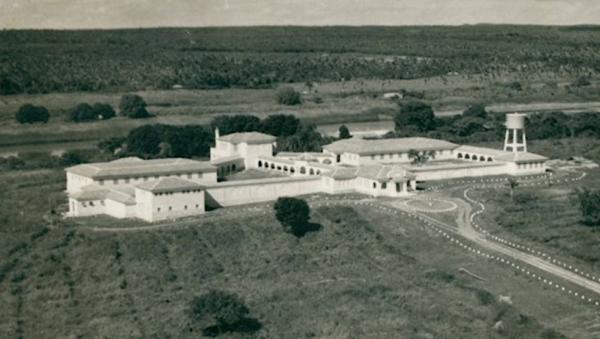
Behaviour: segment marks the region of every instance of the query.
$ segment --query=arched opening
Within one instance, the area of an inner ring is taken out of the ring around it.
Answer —
[[[283,169],[285,172],[288,172],[288,167],[286,166],[284,166]]]
[[[234,163],[232,166],[232,171],[235,171],[236,170],[236,166]]]
[[[269,168],[269,164],[270,163],[266,162],[265,161],[264,166],[267,170]]]
[[[464,158],[465,159],[470,159],[470,155],[468,154],[466,154]]]
[[[378,188],[377,187],[377,183],[376,182],[372,182],[374,183],[372,184],[374,189]]]
[[[457,157],[460,159],[464,158],[463,157],[462,153],[458,153]]]
[[[473,155],[472,158],[473,161],[477,161],[478,159],[477,155]]]
[[[295,169],[296,168],[292,167],[291,166],[290,171],[293,175],[295,173]]]
[[[259,160],[258,163],[258,167],[261,168],[262,166],[262,161]]]
[[[305,167],[301,167],[300,169],[300,173],[302,174],[306,174],[306,171]]]
[[[273,163],[271,163],[271,169],[275,169],[275,164]]]
[[[319,171],[318,169],[316,172],[317,175],[320,175],[321,173],[320,169]]]
[[[309,173],[310,175],[314,175],[314,169],[312,168],[310,168]]]
[[[484,156],[480,156],[479,160],[483,162],[485,161],[485,157]]]
[[[488,162],[492,162],[494,160],[490,157],[488,157],[487,160]]]
[[[279,164],[279,166],[277,166],[277,170],[280,171],[282,170],[282,168]]]
[[[341,160],[341,156],[342,155],[338,154],[336,156],[336,162],[338,162],[338,164]]]

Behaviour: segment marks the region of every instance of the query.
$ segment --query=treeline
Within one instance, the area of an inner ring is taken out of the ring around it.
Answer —
[[[431,106],[421,101],[408,101],[400,103],[398,110],[394,117],[395,125],[395,131],[387,134],[387,138],[413,136],[424,136],[448,140],[459,143],[471,143],[503,140],[505,129],[505,113],[487,112],[483,104],[475,104],[466,109],[463,114],[450,117],[435,117]],[[540,140],[582,136],[589,137],[600,137],[600,115],[596,113],[588,113],[568,114],[558,111],[556,112],[545,112],[530,114],[526,119],[527,136],[529,140],[534,139]]]
[[[234,115],[214,118],[209,126],[195,125],[178,126],[158,124],[141,126],[129,132],[128,136],[124,138],[113,138],[100,142],[98,147],[106,153],[121,156],[137,156],[145,158],[168,157],[207,157],[210,153],[210,148],[214,143],[214,131],[217,127],[221,135],[231,134],[237,132],[246,132],[257,131],[269,134],[277,137],[277,150],[298,152],[309,151],[320,151],[322,145],[329,143],[333,140],[323,136],[316,130],[316,126],[311,124],[302,124],[300,120],[292,115],[271,115],[262,120],[255,116],[249,115]]]
[[[450,73],[493,75],[507,72],[526,76],[542,72],[551,72],[576,76],[600,71],[599,30],[570,30],[557,27],[509,26],[488,25],[456,27],[318,27],[188,28],[91,31],[0,31],[0,94],[64,92],[77,91],[127,91],[151,88],[171,88],[176,84],[187,88],[268,87],[281,82],[336,81],[362,78],[401,79],[443,75]]]
[[[88,103],[81,103],[77,105],[69,110],[67,120],[75,122],[89,122],[101,120],[107,120],[117,116],[114,108],[109,104],[96,102],[92,106]],[[121,98],[119,105],[119,115],[135,119],[146,118],[153,116],[146,109],[147,105],[143,98],[134,94],[124,94]],[[50,118],[50,114],[47,108],[43,106],[38,106],[30,104],[24,104],[19,108],[15,114],[15,120],[21,124],[44,123],[48,122]]]

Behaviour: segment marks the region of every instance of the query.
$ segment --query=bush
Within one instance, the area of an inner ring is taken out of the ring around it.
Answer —
[[[92,106],[86,103],[82,103],[70,110],[69,116],[69,120],[76,122],[81,122],[96,121],[97,117]]]
[[[120,114],[127,117],[132,118],[147,118],[151,116],[146,109],[147,105],[143,98],[138,95],[132,94],[127,94],[122,96],[119,104]]]
[[[470,106],[465,110],[463,112],[463,117],[470,117],[483,118],[483,119],[487,118],[487,112],[484,104],[479,103]]]
[[[41,106],[35,106],[30,104],[26,104],[21,106],[17,112],[15,117],[18,122],[22,124],[27,123],[31,123],[40,122],[45,123],[49,120],[49,116],[50,116],[48,111],[45,107]]]
[[[341,125],[339,128],[339,133],[338,137],[341,139],[347,139],[352,137],[349,130],[346,125]]]
[[[580,208],[583,218],[584,223],[591,226],[600,226],[600,191],[593,191],[588,189],[584,189],[578,192],[578,197]]]
[[[305,200],[287,197],[282,197],[277,200],[274,206],[276,213],[276,218],[280,221],[286,232],[290,233],[297,237],[303,237],[307,232],[315,230],[315,225],[309,224],[310,212],[310,208]]]
[[[217,290],[212,290],[207,293],[194,298],[190,304],[190,315],[193,321],[199,322],[209,317],[217,324],[203,329],[203,335],[214,337],[226,332],[231,332],[250,333],[258,331],[263,325],[255,319],[248,318],[250,312],[248,308],[240,297],[233,293]]]
[[[115,111],[111,105],[102,103],[95,103],[92,107],[97,119],[106,120],[110,119],[116,116],[116,115]]]
[[[277,91],[277,101],[279,104],[288,105],[296,105],[301,104],[302,100],[301,95],[298,91],[295,90],[291,87],[283,87]]]
[[[583,87],[590,86],[591,84],[591,82],[588,76],[579,76],[572,84],[573,87]]]

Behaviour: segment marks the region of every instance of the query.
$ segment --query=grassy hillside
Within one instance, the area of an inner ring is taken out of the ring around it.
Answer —
[[[246,218],[239,217],[191,221],[188,227],[166,230],[116,234],[94,232],[86,227],[72,228],[66,224],[59,228],[44,230],[41,215],[48,208],[47,196],[59,198],[62,185],[60,172],[1,174],[8,197],[3,199],[0,253],[0,299],[5,306],[0,311],[0,337],[32,338],[82,337],[135,338],[162,338],[197,337],[201,327],[189,321],[187,307],[192,297],[214,287],[238,293],[264,327],[255,337],[274,338],[404,337],[409,338],[560,338],[559,333],[575,338],[592,337],[591,326],[596,321],[590,309],[505,267],[462,251],[410,220],[399,219],[367,208],[325,207],[313,211],[312,219],[324,228],[299,240],[283,232],[271,212]],[[480,281],[457,272],[462,266],[487,280]],[[499,295],[511,296],[512,306],[495,300]],[[504,330],[496,331],[491,327],[502,320]]]

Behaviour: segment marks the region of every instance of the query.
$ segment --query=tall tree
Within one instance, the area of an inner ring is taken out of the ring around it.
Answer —
[[[421,101],[411,100],[412,101],[402,102],[398,111],[394,116],[395,128],[397,132],[407,128],[413,127],[419,132],[426,132],[435,128],[435,118],[433,110],[431,106]]]
[[[141,96],[133,94],[126,94],[122,96],[119,104],[120,114],[127,117],[132,118],[146,118],[151,116],[146,109],[147,105],[145,101]]]
[[[339,128],[338,132],[338,137],[341,139],[347,139],[352,137],[348,128],[346,125],[341,125]]]

